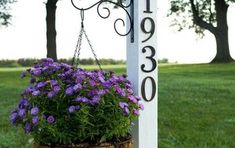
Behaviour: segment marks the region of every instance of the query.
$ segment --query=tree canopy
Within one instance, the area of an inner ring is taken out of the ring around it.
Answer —
[[[9,21],[11,17],[11,13],[10,15],[9,10],[10,9],[9,4],[14,2],[17,0],[0,0],[0,25],[4,25],[6,26],[10,23]]]

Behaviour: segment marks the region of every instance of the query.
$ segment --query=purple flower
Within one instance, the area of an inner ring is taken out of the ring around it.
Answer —
[[[35,70],[31,70],[31,74],[36,76],[40,76],[42,72],[41,69],[37,68],[33,69]]]
[[[47,122],[51,124],[52,123],[54,123],[55,119],[51,114],[47,119]]]
[[[112,82],[115,82],[119,80],[118,76],[114,75],[113,76],[111,79]]]
[[[90,80],[89,82],[92,87],[96,86],[96,82],[94,80]]]
[[[125,80],[125,77],[123,76],[118,76],[118,81],[120,82]]]
[[[66,78],[65,74],[61,73],[63,74],[58,74],[58,77],[61,79],[65,79]]]
[[[126,88],[128,89],[132,89],[132,85],[130,83],[126,83]]]
[[[58,84],[57,80],[51,80],[50,82],[52,86],[54,86],[58,85]]]
[[[37,88],[39,88],[39,89],[44,87],[46,84],[45,82],[40,82],[37,84]]]
[[[92,97],[98,94],[98,90],[94,89],[92,89],[88,94],[89,97]]]
[[[73,71],[74,70],[70,69],[64,73],[66,77],[70,77],[73,72]]]
[[[106,94],[106,91],[104,90],[99,90],[98,92],[98,96],[99,94],[101,96]]]
[[[133,94],[133,90],[129,88],[127,88],[127,91],[129,94]]]
[[[137,98],[136,100],[135,96],[132,96],[132,95],[127,98],[134,103],[138,103]]]
[[[110,81],[106,81],[101,84],[106,88],[111,88],[112,87],[112,83]]]
[[[85,97],[78,96],[78,97],[74,100],[78,102],[87,103],[89,100]]]
[[[43,64],[42,72],[43,71],[44,72],[48,70],[49,68],[47,65]]]
[[[119,107],[123,109],[126,107],[128,107],[128,104],[125,102],[119,102]]]
[[[50,91],[50,93],[49,91],[47,95],[48,97],[49,98],[53,98],[55,96],[55,92],[54,91]]]
[[[32,92],[33,97],[34,96],[38,96],[40,93],[40,91],[38,90],[36,90]]]
[[[26,88],[24,92],[27,93],[31,93],[35,91],[35,88],[31,86],[27,88]]]
[[[116,85],[117,86],[114,86],[115,89],[118,94],[119,95],[123,97],[127,94],[125,92],[123,89]]]
[[[45,58],[41,60],[45,63],[53,63],[55,61],[51,58]]]
[[[124,108],[124,112],[126,115],[130,114],[130,109],[129,111],[128,107],[126,107]]]
[[[20,109],[18,113],[18,114],[21,118],[25,116],[26,112],[26,109]]]
[[[37,125],[39,121],[39,117],[38,116],[34,116],[32,119],[32,121],[33,125]]]
[[[27,77],[26,76],[26,72],[22,72],[21,74],[21,78]]]
[[[82,85],[80,84],[75,84],[77,85],[73,86],[73,90],[76,92],[80,90],[82,87]]]
[[[21,109],[28,107],[30,104],[28,100],[24,98],[22,98],[19,103],[18,108]]]
[[[36,63],[35,65],[34,63],[34,68],[39,68],[40,66],[40,65]]]
[[[76,105],[75,108],[76,110],[80,110],[78,109],[82,108],[78,105]]]
[[[99,76],[98,78],[101,83],[104,83],[105,81],[103,77],[104,76]]]
[[[15,110],[15,112],[12,112],[10,116],[10,120],[12,124],[15,124],[18,116],[18,114]]]
[[[60,64],[56,63],[52,63],[54,64],[51,64],[51,67],[56,70],[59,70],[60,68]]]
[[[61,67],[67,70],[71,68],[71,66],[67,64],[63,63],[61,63]]]
[[[137,96],[135,96],[138,101],[142,100],[141,99],[141,97]]]
[[[31,115],[37,115],[39,112],[39,108],[37,107],[33,107],[31,110]]]
[[[94,96],[90,102],[90,104],[94,105],[99,103],[100,99],[100,97],[98,96]]]
[[[133,112],[135,115],[139,115],[140,114],[139,111],[140,110],[134,109],[133,108]]]
[[[32,127],[30,123],[28,122],[26,122],[25,125],[25,133],[29,133],[31,131]]]
[[[75,112],[76,108],[73,104],[72,107],[71,105],[68,109],[68,111],[71,113]]]
[[[66,90],[66,94],[69,95],[73,95],[74,92],[73,87],[68,87]]]
[[[57,93],[61,90],[60,86],[54,86],[53,89],[54,92]]]
[[[144,105],[140,103],[139,106],[140,109],[143,110],[144,110]]]

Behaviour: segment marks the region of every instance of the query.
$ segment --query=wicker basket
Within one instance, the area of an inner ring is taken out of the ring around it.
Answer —
[[[97,145],[92,145],[88,143],[84,143],[73,145],[75,144],[71,145],[52,145],[54,146],[46,145],[41,145],[33,144],[33,148],[133,148],[133,141],[132,139],[128,139],[128,140],[117,143],[104,143]]]

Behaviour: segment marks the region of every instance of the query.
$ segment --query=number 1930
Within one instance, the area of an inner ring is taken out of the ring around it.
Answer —
[[[151,76],[147,76],[142,80],[141,87],[141,92],[142,96],[145,101],[149,102],[153,100],[156,94],[156,84],[155,79]],[[157,62],[155,58],[154,58],[156,54],[156,51],[154,47],[150,45],[147,45],[143,47],[141,52],[144,54],[149,50],[151,54],[144,57],[151,62],[151,68],[147,69],[147,66],[144,64],[142,64],[140,68],[141,68],[142,72],[150,74],[151,73],[155,71],[157,67]],[[148,44],[148,41],[151,39],[155,32],[155,23],[153,18],[147,16],[142,19],[140,26],[142,32],[148,36],[146,39],[142,40],[142,43],[144,43]],[[148,79],[151,82],[152,90],[150,97],[147,97],[146,92],[146,83]],[[143,13],[148,14],[153,13],[150,9],[150,0],[146,0],[146,8],[143,12]]]

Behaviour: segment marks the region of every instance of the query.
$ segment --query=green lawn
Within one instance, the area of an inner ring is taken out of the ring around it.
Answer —
[[[206,64],[204,65],[176,65],[160,67],[159,82],[159,143],[160,147],[198,148],[230,148],[235,147],[235,79],[235,64],[229,64],[225,65],[221,64],[211,65]]]
[[[235,147],[235,75],[235,64],[214,64],[212,65],[204,64],[202,65],[165,65],[159,67],[159,147],[162,148],[174,147],[185,148],[208,148],[225,148]],[[23,80],[19,78],[21,72],[24,68],[0,68],[0,148],[10,147],[8,148],[30,147],[30,136],[25,136],[22,130],[14,128],[10,125],[8,120],[10,111],[15,107],[20,98],[19,94],[27,84],[26,80]],[[117,66],[112,69],[118,73],[125,73],[124,66]],[[103,67],[109,69],[113,66]],[[86,67],[90,69],[94,67]]]

